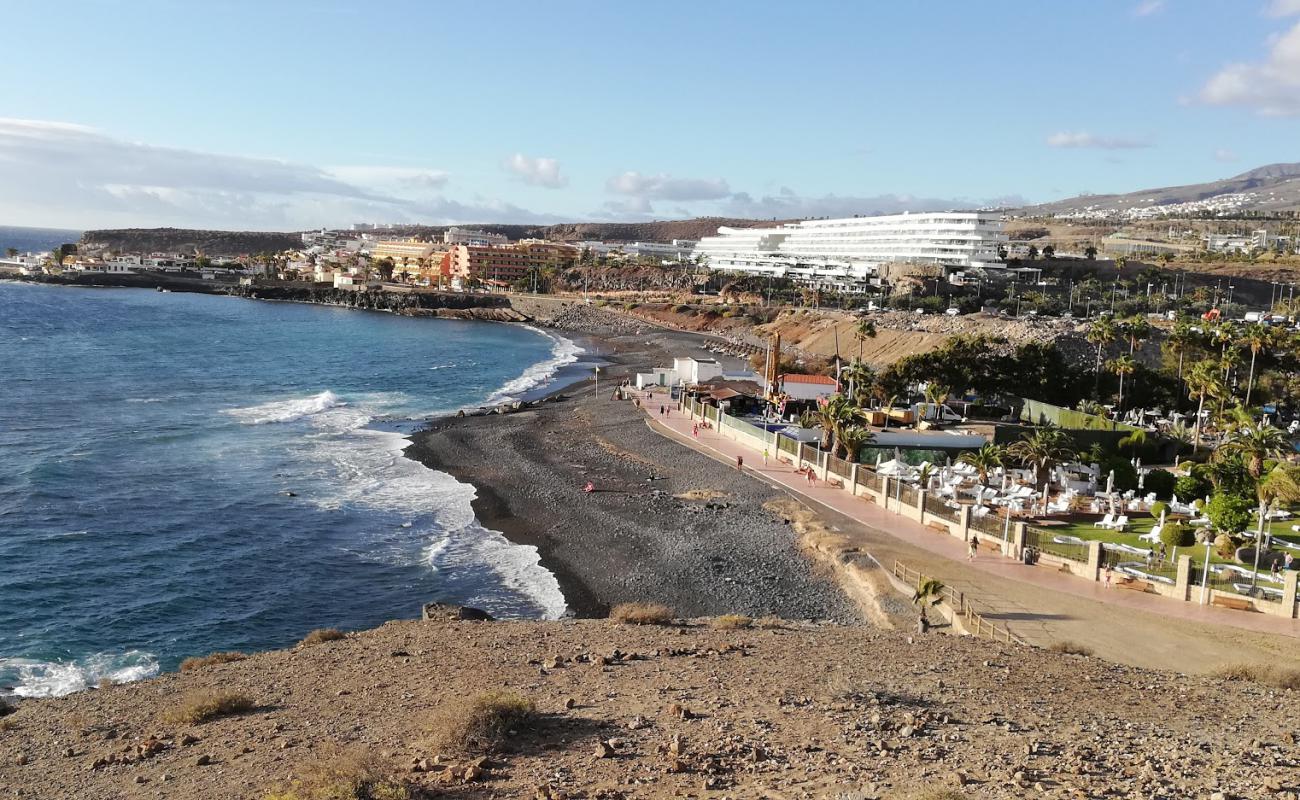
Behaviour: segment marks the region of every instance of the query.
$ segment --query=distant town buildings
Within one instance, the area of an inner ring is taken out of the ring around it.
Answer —
[[[469,230],[456,227],[452,227],[443,233],[443,243],[450,245],[490,246],[507,244],[509,240],[505,235],[486,232],[479,230]]]
[[[961,270],[999,264],[998,250],[1007,240],[999,214],[990,212],[927,212],[923,213],[824,220],[809,220],[773,227],[751,228],[720,227],[717,236],[701,238],[693,252],[715,270],[785,277],[820,288],[859,292],[880,279],[881,266],[893,263],[942,266]]]

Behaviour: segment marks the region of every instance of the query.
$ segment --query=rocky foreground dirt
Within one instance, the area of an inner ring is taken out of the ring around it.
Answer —
[[[702,620],[669,627],[623,626],[603,620],[541,623],[398,622],[331,641],[52,700],[28,701],[0,721],[0,796],[39,798],[263,798],[325,768],[342,768],[364,750],[384,772],[391,797],[504,798],[941,798],[1294,798],[1300,785],[1296,694],[1253,684],[1140,670],[1091,659],[940,635],[918,637],[855,626],[789,626],[724,630]],[[515,727],[494,752],[453,752],[438,744],[445,710],[481,692],[515,692],[536,704],[538,719]],[[251,702],[252,709],[199,724],[168,722],[169,715],[199,691],[234,692]]]

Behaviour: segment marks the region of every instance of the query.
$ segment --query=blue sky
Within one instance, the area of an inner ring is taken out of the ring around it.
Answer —
[[[0,0],[5,65],[0,75],[0,224],[71,226],[168,225],[289,229],[367,220],[424,222],[630,220],[716,214],[765,218],[863,213],[1062,197],[1216,179],[1267,163],[1300,160],[1300,0],[1101,0],[1078,2],[932,0],[926,4],[870,2],[423,2],[100,0]]]

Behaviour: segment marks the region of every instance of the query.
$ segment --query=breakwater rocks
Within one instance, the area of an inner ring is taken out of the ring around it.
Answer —
[[[510,310],[510,300],[504,296],[484,294],[376,290],[364,291],[326,287],[254,285],[250,286],[228,286],[218,289],[219,293],[256,299],[323,304],[425,316],[427,312],[497,309]]]

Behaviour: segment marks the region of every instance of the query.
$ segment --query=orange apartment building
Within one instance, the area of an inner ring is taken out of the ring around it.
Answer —
[[[531,276],[532,270],[553,266],[561,269],[573,267],[581,253],[576,247],[542,240],[523,240],[511,245],[497,246],[456,245],[450,248],[450,277],[466,282],[473,280],[485,285],[504,287]]]

